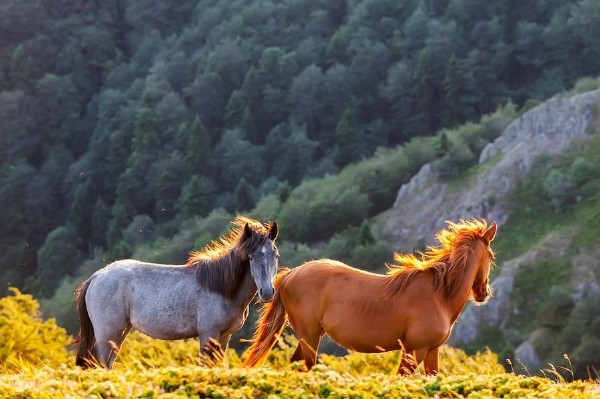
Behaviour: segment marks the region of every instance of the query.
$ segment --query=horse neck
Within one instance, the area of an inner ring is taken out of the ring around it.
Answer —
[[[463,276],[459,287],[454,295],[446,300],[445,302],[449,311],[452,316],[452,323],[456,320],[468,300],[479,269],[479,261],[482,255],[483,247],[482,243],[479,241],[475,241],[471,243],[469,250],[470,254],[467,260]]]
[[[245,264],[240,264],[239,267],[248,267],[241,282],[238,288],[236,295],[232,298],[236,304],[239,304],[241,308],[246,308],[257,293],[257,288],[253,278],[250,271],[250,267],[248,262],[246,260]]]

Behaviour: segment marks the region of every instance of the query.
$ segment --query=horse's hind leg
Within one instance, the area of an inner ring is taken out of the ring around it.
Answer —
[[[425,356],[424,361],[425,373],[428,375],[436,375],[438,372],[438,355],[439,347],[429,350]]]
[[[318,347],[324,332],[318,320],[315,318],[309,321],[307,320],[299,320],[290,315],[290,322],[299,339],[299,343],[290,360],[292,362],[304,359],[307,371],[309,370],[316,364]]]
[[[426,354],[427,353],[427,349],[410,350],[405,348],[402,354],[402,358],[398,370],[397,374],[404,375],[404,376],[413,374],[415,370],[421,362]]]
[[[96,335],[96,352],[97,360],[102,365],[109,369],[112,368],[122,344],[125,338],[132,328],[132,325],[126,322],[117,327],[105,325]]]

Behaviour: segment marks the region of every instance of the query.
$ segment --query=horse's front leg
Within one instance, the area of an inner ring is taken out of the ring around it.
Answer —
[[[438,357],[439,347],[429,350],[425,356],[424,361],[425,373],[428,375],[437,375],[439,369],[438,367],[438,363],[439,355]]]
[[[220,362],[223,358],[231,337],[231,335],[218,336],[220,335],[216,333],[214,334],[204,334],[199,336],[200,350],[200,356],[204,362],[210,365],[215,365]]]

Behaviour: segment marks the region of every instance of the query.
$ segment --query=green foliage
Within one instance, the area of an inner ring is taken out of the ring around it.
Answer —
[[[253,197],[252,188],[243,177],[238,183],[235,191],[236,203],[236,210],[240,213],[247,211],[253,208],[255,204],[254,198]]]
[[[214,183],[206,177],[202,177],[197,175],[193,175],[189,182],[182,188],[180,201],[181,207],[180,215],[183,220],[188,219],[194,216],[205,216],[209,211],[215,196],[216,191],[216,187]]]
[[[69,355],[66,347],[70,343],[70,339],[63,328],[57,326],[54,319],[43,320],[39,313],[39,304],[32,296],[23,294],[17,288],[10,288],[11,296],[0,298],[0,368],[5,371],[18,369],[24,365],[57,367],[66,363]]]
[[[512,324],[520,328],[525,330],[535,322],[535,318],[531,319],[531,315],[539,315],[539,312],[548,311],[544,307],[555,306],[550,303],[558,299],[553,295],[552,287],[564,285],[569,279],[571,270],[567,263],[559,260],[545,262],[539,261],[534,264],[522,267],[515,281],[515,286],[513,292],[514,303],[520,313],[513,317]]]
[[[569,91],[570,94],[579,94],[600,89],[600,78],[585,77],[585,78],[578,79],[574,86],[572,90]]]
[[[543,182],[543,187],[546,194],[550,199],[550,202],[557,211],[563,211],[564,207],[569,205],[569,203],[574,201],[575,192],[575,183],[570,176],[556,169],[552,169]]]
[[[365,219],[360,227],[350,227],[334,235],[329,241],[326,248],[323,251],[322,256],[338,260],[362,269],[381,272],[384,268],[385,262],[391,262],[392,258],[393,250],[387,243],[376,241],[373,237],[368,223]]]
[[[591,0],[568,4],[550,2],[505,4],[495,1],[475,5],[468,1],[391,2],[297,1],[232,2],[184,1],[174,5],[146,1],[82,2],[75,7],[63,2],[28,0],[0,4],[0,190],[0,281],[29,286],[39,294],[50,296],[63,276],[74,273],[79,261],[101,249],[109,259],[137,255],[172,263],[185,258],[188,249],[214,238],[232,217],[218,207],[281,220],[294,264],[326,251],[337,254],[348,248],[360,223],[392,205],[397,189],[427,162],[434,161],[441,178],[456,177],[475,164],[484,145],[493,140],[518,114],[510,99],[524,109],[573,84],[578,77],[599,74],[598,6]],[[598,218],[599,164],[590,151],[579,161],[553,166],[557,171],[544,188],[542,175],[515,200],[515,218],[534,220],[529,224],[510,221],[501,257],[517,253],[535,242],[545,230],[576,216],[583,222],[575,234],[583,245],[594,240]],[[381,243],[369,241],[363,230],[348,259],[363,265],[390,252]],[[589,78],[577,82],[574,92],[597,88],[597,79]],[[562,198],[563,182],[573,181],[573,196]],[[68,235],[50,237],[62,226],[69,229]],[[320,244],[319,250],[299,243]]]
[[[598,350],[600,346],[600,324],[600,294],[594,292],[576,305],[561,331],[555,344],[562,349],[564,353],[569,353],[575,369],[573,371],[577,378],[584,378],[594,375],[600,367],[600,362],[597,356]],[[554,356],[558,357],[561,355],[554,350]]]
[[[77,247],[77,237],[72,228],[63,226],[56,229],[48,235],[44,244],[40,249],[38,253],[38,270],[36,276],[36,284],[41,295],[47,297],[52,296],[62,277],[75,271],[79,259]]]
[[[296,241],[314,242],[330,237],[334,232],[353,224],[358,224],[364,219],[371,204],[366,194],[360,192],[357,186],[348,186],[338,179],[327,177],[321,180],[317,180],[306,182],[293,191],[288,200],[283,206],[278,218],[281,222],[283,231],[288,226],[295,226],[292,228],[288,228],[286,236],[290,239]]]
[[[47,299],[40,299],[40,305],[42,313],[46,319],[50,318],[54,319],[59,326],[66,329],[67,333],[73,335],[77,334],[79,327],[79,319],[76,307],[76,297],[75,292],[81,280],[68,276],[63,278],[51,297]]]

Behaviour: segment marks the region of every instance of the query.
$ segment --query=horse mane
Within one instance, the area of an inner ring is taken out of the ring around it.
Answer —
[[[436,238],[439,242],[440,246],[428,246],[424,252],[417,251],[418,257],[413,254],[404,254],[394,253],[395,265],[386,264],[388,268],[385,291],[387,298],[405,290],[419,273],[432,272],[434,276],[434,291],[444,290],[445,294],[450,297],[455,295],[460,288],[460,284],[465,272],[468,258],[471,252],[471,245],[474,240],[483,240],[488,247],[489,243],[483,236],[487,228],[487,221],[472,219],[468,221],[461,220],[457,224],[447,221],[448,227],[437,233]]]
[[[227,298],[232,298],[240,287],[249,268],[249,262],[248,255],[258,247],[264,245],[269,238],[269,230],[272,224],[263,224],[256,220],[242,216],[237,216],[235,220],[231,222],[235,226],[230,229],[228,233],[211,242],[203,250],[191,252],[187,262],[187,267],[196,269],[196,280],[200,286],[211,291],[221,294]],[[244,237],[244,229],[247,224],[251,235]]]

